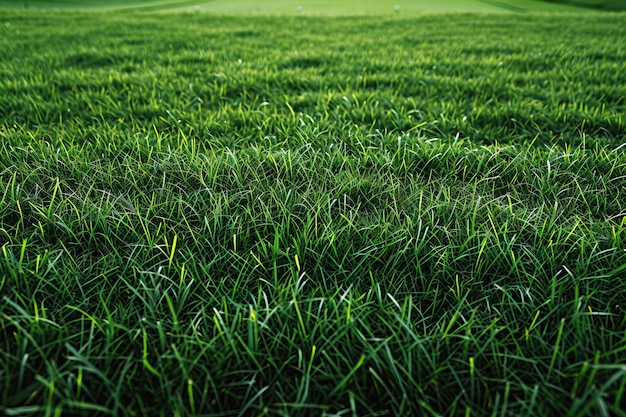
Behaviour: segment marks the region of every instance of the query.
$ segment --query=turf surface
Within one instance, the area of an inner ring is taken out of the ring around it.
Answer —
[[[440,0],[436,1],[426,0],[385,0],[309,0],[291,1],[225,0],[171,0],[115,1],[93,0],[89,1],[73,0],[38,1],[8,0],[0,0],[0,7],[47,9],[53,8],[106,9],[116,9],[149,12],[160,11],[194,11],[199,10],[205,12],[244,15],[248,14],[315,15],[360,15],[364,14],[395,15],[454,12],[520,13],[541,11],[560,12],[583,12],[581,8],[559,3],[542,2],[535,0]]]
[[[0,28],[0,344],[0,412],[10,415],[351,415],[624,415],[626,380],[626,247],[625,64],[626,16],[619,14],[454,14],[376,17],[245,17],[192,13],[170,15],[3,10]]]

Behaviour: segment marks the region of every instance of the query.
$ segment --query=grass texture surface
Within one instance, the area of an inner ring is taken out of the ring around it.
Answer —
[[[116,0],[0,0],[0,7],[44,9],[118,9],[127,11],[146,12],[194,11],[197,9],[204,12],[244,15],[258,14],[265,15],[373,15],[416,14],[450,12],[522,13],[535,11],[568,12],[584,11],[579,7],[574,7],[566,1],[558,2],[546,2],[534,0],[404,0],[299,0],[295,1],[275,0],[139,0],[132,1]],[[599,2],[602,7],[605,3],[601,0],[578,1],[576,5],[584,7],[597,7]],[[613,0],[616,4],[624,0]]]
[[[514,415],[623,416],[626,399],[626,146],[624,121],[626,89],[626,16],[619,14],[499,15],[447,14],[418,17],[229,17],[198,13],[158,15],[3,10],[0,25],[0,410],[8,415],[361,415]]]

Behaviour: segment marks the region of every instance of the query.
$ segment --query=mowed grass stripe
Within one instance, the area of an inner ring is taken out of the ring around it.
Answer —
[[[9,11],[3,15],[0,66],[0,408],[5,414],[172,414],[381,415],[621,415],[624,398],[626,214],[622,196],[626,188],[624,145],[623,15],[559,16],[534,14],[519,16],[453,15],[406,18],[215,17],[199,14],[160,16]]]

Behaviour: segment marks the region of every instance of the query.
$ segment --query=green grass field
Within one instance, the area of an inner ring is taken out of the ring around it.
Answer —
[[[243,15],[256,14],[269,15],[292,15],[296,13],[306,15],[371,15],[416,14],[450,12],[518,13],[546,11],[555,12],[582,12],[586,10],[561,2],[548,2],[533,0],[392,0],[277,0],[270,1],[248,0],[147,0],[139,1],[105,0],[57,0],[53,1],[39,0],[28,1],[22,0],[0,0],[0,7],[45,9],[56,8],[65,9],[69,8],[92,9],[115,9],[150,12],[159,11],[195,11],[197,6],[203,12]],[[579,0],[577,6],[604,6],[605,0]],[[623,0],[612,0],[617,3]]]
[[[220,13],[131,14],[119,11],[0,10],[0,412],[6,415],[67,416],[82,415],[323,416],[440,415],[489,416],[625,416],[626,396],[626,15],[619,13],[448,13],[423,15],[391,11],[388,15],[319,17],[295,12],[280,16],[251,16],[216,0]]]

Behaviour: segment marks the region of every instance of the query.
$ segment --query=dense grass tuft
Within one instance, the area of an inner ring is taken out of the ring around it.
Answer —
[[[125,14],[4,12],[0,36],[0,411],[8,415],[566,415],[624,415],[626,331],[626,167],[624,124],[626,22],[623,15],[446,15],[411,18],[219,17],[184,13],[163,18]]]

